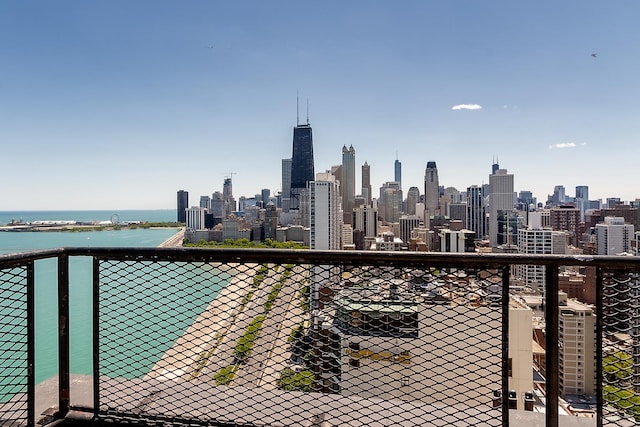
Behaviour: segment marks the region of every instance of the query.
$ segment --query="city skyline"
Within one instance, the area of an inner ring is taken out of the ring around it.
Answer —
[[[373,196],[384,182],[394,180],[394,160],[402,161],[402,186],[423,188],[425,164],[436,161],[440,184],[463,191],[469,186],[488,184],[493,157],[514,176],[514,191],[529,190],[543,203],[556,185],[563,185],[572,196],[576,186],[588,185],[590,200],[614,197],[634,201],[640,194],[632,178],[633,163],[624,161],[640,156],[636,75],[640,74],[640,58],[635,54],[640,38],[634,24],[640,5],[629,0],[616,3],[615,8],[595,1],[558,3],[546,1],[533,4],[453,2],[408,2],[401,5],[363,2],[313,4],[240,2],[234,4],[153,2],[95,4],[77,1],[54,4],[27,2],[0,4],[0,139],[3,149],[1,210],[110,209],[155,209],[175,207],[176,190],[188,190],[193,200],[222,189],[224,178],[233,175],[233,196],[252,196],[264,188],[281,191],[281,161],[291,156],[292,129],[296,126],[296,95],[309,104],[308,117],[314,132],[315,171],[322,172],[340,163],[341,146],[356,148],[355,166],[370,165]],[[356,193],[361,189],[361,173],[356,173]]]

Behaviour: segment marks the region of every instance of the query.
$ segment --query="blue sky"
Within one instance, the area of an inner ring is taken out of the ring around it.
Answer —
[[[175,208],[177,189],[189,190],[191,204],[197,204],[199,196],[222,190],[223,179],[233,171],[234,196],[252,196],[264,188],[279,191],[281,158],[291,157],[292,128],[296,123],[296,93],[300,94],[300,118],[306,122],[306,99],[314,134],[315,166],[318,173],[340,163],[342,145],[355,146],[357,170],[366,161],[370,164],[374,194],[383,182],[392,180],[396,153],[403,166],[403,189],[418,185],[422,193],[425,163],[436,160],[441,184],[464,190],[468,185],[487,183],[493,158],[514,175],[516,191],[530,190],[542,201],[560,184],[573,196],[576,185],[589,185],[591,199],[613,197],[632,200],[640,196],[635,164],[640,157],[640,31],[637,27],[640,5],[637,1],[407,1],[239,2],[206,1],[120,1],[0,2],[0,210],[53,209],[136,209]]]

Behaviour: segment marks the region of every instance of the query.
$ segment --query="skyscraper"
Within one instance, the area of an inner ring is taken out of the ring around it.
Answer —
[[[180,189],[177,193],[177,222],[186,223],[186,210],[189,206],[188,196],[188,192]]]
[[[293,130],[293,144],[291,164],[291,188],[290,193],[291,205],[291,209],[299,209],[300,195],[307,187],[307,183],[314,180],[314,163],[313,152],[312,129],[308,122],[302,126],[298,124]]]
[[[355,209],[353,214],[354,220],[354,224],[353,228],[354,230],[363,232],[364,236],[371,237],[377,236],[378,214],[377,209],[367,205]]]
[[[486,214],[485,199],[483,194],[482,187],[475,185],[467,188],[467,201],[466,228],[475,232],[475,239],[483,239],[486,234]]]
[[[206,211],[210,211],[211,207],[211,200],[210,196],[206,195],[202,195],[204,196],[200,196],[200,201],[199,206],[202,208],[204,208],[208,210]]]
[[[406,206],[406,213],[409,215],[416,215],[416,205],[420,199],[420,195],[418,187],[413,186],[409,188],[407,193]]]
[[[216,222],[221,222],[222,218],[224,218],[224,213],[225,205],[222,193],[217,191],[212,194],[211,203],[211,212],[214,218],[219,220]]]
[[[513,174],[508,174],[506,169],[498,169],[496,173],[489,175],[489,184],[490,188],[489,201],[490,206],[489,229],[490,243],[492,247],[507,243],[507,236],[499,236],[498,227],[498,220],[501,215],[508,215],[513,211],[515,198],[514,187],[514,178]],[[510,231],[507,226],[505,232],[507,233]]]
[[[309,182],[310,204],[310,220],[311,228],[310,245],[311,249],[332,250],[337,250],[341,249],[341,237],[342,215],[340,207],[339,184],[331,174],[327,173],[319,173],[315,181]]]
[[[588,186],[576,186],[575,193],[576,208],[580,210],[580,220],[584,222],[584,218],[585,212],[588,207],[589,203],[589,190]]]
[[[343,146],[342,153],[342,159],[341,182],[340,182],[342,197],[342,204],[344,215],[343,219],[345,224],[351,224],[355,197],[355,149],[351,145],[347,150],[347,146]]]
[[[395,181],[401,184],[401,174],[402,176],[401,169],[401,162],[396,158],[395,162],[394,163],[394,181]]]
[[[554,192],[552,197],[551,200],[551,205],[555,206],[559,206],[561,204],[565,202],[566,195],[565,192],[565,187],[562,185],[556,185],[554,188]]]
[[[372,190],[370,178],[370,167],[366,161],[365,162],[362,167],[362,195],[364,198],[366,204],[369,205],[371,204],[372,196]]]
[[[262,207],[265,208],[269,204],[270,200],[270,189],[262,189],[261,191]]]
[[[232,178],[225,178],[223,186],[223,192],[224,210],[223,214],[224,218],[226,218],[233,213],[236,209],[235,199],[233,198],[232,189]]]
[[[288,212],[290,208],[291,182],[292,158],[288,158],[286,159],[282,159],[282,193],[281,191],[282,199],[282,208],[283,212]]]
[[[425,172],[425,189],[424,193],[425,197],[425,216],[437,215],[439,212],[439,184],[437,167],[435,161],[428,161]]]
[[[518,236],[518,253],[525,254],[564,254],[566,246],[567,237],[565,232],[557,231],[542,227],[542,214],[539,212],[532,212],[529,217],[529,223],[527,228],[522,228],[517,230]],[[523,280],[526,285],[538,290],[544,294],[546,282],[546,268],[542,265],[516,265],[516,275]]]
[[[393,181],[384,183],[380,190],[380,195],[378,201],[379,215],[385,223],[389,224],[398,222],[402,212],[403,196],[402,191],[400,188],[400,183]]]

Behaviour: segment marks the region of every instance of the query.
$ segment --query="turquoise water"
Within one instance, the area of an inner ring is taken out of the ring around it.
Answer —
[[[127,304],[114,298],[103,301],[101,309],[102,319],[112,320],[108,326],[115,328],[125,324],[131,334],[121,334],[106,351],[101,351],[101,365],[110,366],[108,374],[112,376],[143,376],[202,311],[228,281],[229,277],[212,272],[209,266],[191,265],[186,276],[180,277],[169,271],[169,289],[165,280],[144,280],[128,283],[122,295],[143,301],[144,312],[134,313],[128,310],[120,311],[116,320],[109,304]],[[176,233],[177,229],[125,229],[110,231],[68,232],[0,232],[0,254],[59,247],[154,247]],[[75,257],[70,259],[70,319],[71,369],[73,373],[92,374],[92,263],[90,257]],[[36,291],[36,383],[57,374],[57,260],[43,260],[35,263]],[[24,221],[47,220],[101,220],[94,211],[90,212],[60,212],[60,216],[53,216],[49,213],[34,213],[32,219],[26,219],[28,212],[22,212]],[[154,221],[174,221],[175,210],[162,211],[151,211],[145,216],[145,211],[125,211],[136,214],[129,217],[118,212],[120,220],[129,220]],[[110,363],[118,354],[118,349],[128,348],[142,349],[137,357],[146,361],[134,370],[127,366]],[[139,270],[137,274],[150,278],[155,274],[148,266],[138,263],[126,267]],[[158,337],[151,346],[139,343],[151,334]],[[0,212],[0,225],[7,216],[7,212]],[[140,316],[148,319],[143,326],[139,321]],[[108,338],[110,330],[106,330],[104,336]],[[174,307],[169,312],[166,307]]]

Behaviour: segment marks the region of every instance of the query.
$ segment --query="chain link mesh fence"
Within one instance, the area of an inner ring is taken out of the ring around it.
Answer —
[[[589,275],[594,281],[577,286],[561,280],[558,307],[558,366],[547,366],[545,343],[545,308],[551,297],[539,297],[538,304],[527,298],[513,262],[417,262],[399,258],[337,257],[333,254],[291,256],[252,254],[248,260],[196,251],[159,256],[154,252],[130,250],[126,254],[94,255],[94,324],[93,345],[95,406],[93,410],[101,420],[144,425],[368,425],[508,425],[513,414],[505,409],[532,410],[534,405],[544,408],[544,375],[557,375],[561,411],[587,416],[599,408],[602,425],[627,426],[640,422],[640,274],[634,263],[595,262]],[[11,262],[0,265],[0,425],[29,425],[33,418],[33,395],[29,396],[33,337],[33,265]],[[595,305],[579,304],[571,297],[578,292],[585,301],[593,300]],[[504,300],[506,282],[513,294]],[[571,270],[559,264],[561,275]]]
[[[99,409],[102,415],[161,420],[185,419],[191,422],[260,425],[397,425],[501,425],[501,411],[494,392],[502,388],[502,314],[501,277],[495,271],[454,269],[261,263],[251,264],[148,262],[104,260],[99,263]]]
[[[0,398],[0,425],[26,425],[29,421],[29,400],[28,396],[30,364],[28,348],[30,336],[28,328],[33,327],[33,323],[29,324],[28,308],[30,303],[27,266],[19,266],[11,268],[0,269]]]
[[[603,274],[603,338],[602,359],[603,379],[602,390],[604,399],[606,403],[603,409],[603,416],[609,425],[632,425],[640,422],[640,273],[636,271],[608,271]]]

